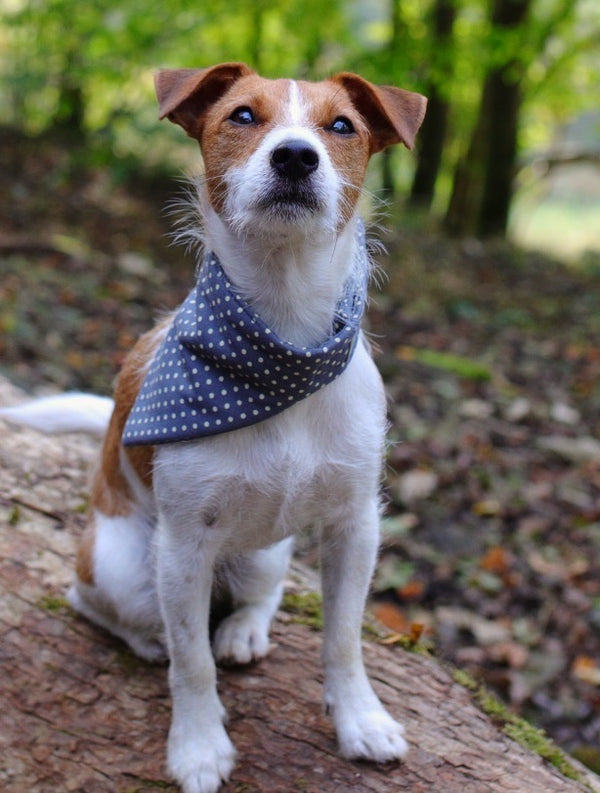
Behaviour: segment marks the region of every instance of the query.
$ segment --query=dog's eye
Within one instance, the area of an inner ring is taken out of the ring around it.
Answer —
[[[230,115],[229,120],[236,124],[241,125],[249,125],[254,123],[255,119],[251,109],[248,107],[239,107]]]
[[[343,135],[349,135],[355,132],[354,127],[351,121],[347,118],[343,116],[338,116],[333,122],[330,127],[330,130],[338,134]]]

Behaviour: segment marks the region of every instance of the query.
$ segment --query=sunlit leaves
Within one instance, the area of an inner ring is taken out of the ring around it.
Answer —
[[[68,0],[10,0],[4,4],[4,23],[0,31],[0,111],[5,121],[33,133],[50,128],[57,119],[59,103],[66,100],[65,85],[79,88],[84,104],[84,128],[97,142],[120,153],[150,152],[155,156],[171,146],[170,130],[156,124],[151,74],[159,66],[204,66],[223,60],[244,60],[268,76],[322,77],[338,69],[357,70],[370,79],[424,91],[431,85],[451,104],[450,127],[442,169],[448,174],[471,132],[485,74],[491,68],[511,62],[511,78],[522,82],[524,99],[521,134],[524,147],[546,142],[554,125],[583,108],[597,107],[597,75],[599,66],[600,7],[596,0],[532,0],[531,12],[524,25],[509,31],[490,25],[488,0],[455,0],[456,13],[452,35],[441,41],[434,37],[434,0],[330,0],[291,0],[282,4],[263,0],[211,0],[191,6],[187,0],[170,0],[150,6],[140,0],[91,0],[83,4]],[[158,145],[147,146],[149,133]]]

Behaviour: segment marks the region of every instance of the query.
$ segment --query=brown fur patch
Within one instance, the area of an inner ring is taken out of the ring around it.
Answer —
[[[93,516],[90,516],[87,526],[79,544],[76,563],[76,572],[78,579],[83,583],[93,587],[94,581],[94,564],[93,560],[94,556],[95,535],[96,531],[95,522]]]
[[[91,502],[92,507],[109,516],[125,516],[130,513],[133,494],[121,466],[122,436],[124,426],[143,381],[148,366],[171,320],[169,316],[152,330],[142,336],[126,358],[115,388],[115,406],[103,444],[100,464],[94,478]],[[133,470],[146,487],[152,487],[152,467],[154,450],[152,446],[129,447],[125,452]]]
[[[103,444],[100,461],[93,480],[88,523],[79,545],[76,564],[76,574],[81,583],[94,586],[94,553],[96,534],[94,512],[97,511],[109,517],[126,516],[131,513],[134,496],[121,467],[121,437],[125,423],[143,381],[146,370],[162,338],[164,332],[171,319],[167,318],[152,330],[142,336],[126,358],[115,388],[115,406]],[[125,450],[132,468],[143,484],[150,489],[152,482],[153,447],[143,446]]]

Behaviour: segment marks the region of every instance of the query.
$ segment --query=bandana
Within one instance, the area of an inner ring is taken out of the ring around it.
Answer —
[[[332,324],[332,335],[316,347],[298,347],[280,338],[236,291],[213,252],[205,254],[196,285],[178,311],[168,332],[153,361],[125,425],[122,442],[127,446],[157,444],[191,440],[249,426],[274,416],[326,386],[342,373],[351,359],[358,337],[365,302],[368,268],[363,225],[357,229],[358,250],[353,269],[336,308]]]

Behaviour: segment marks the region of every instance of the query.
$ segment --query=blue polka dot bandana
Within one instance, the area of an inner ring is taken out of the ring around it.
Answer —
[[[178,311],[166,336],[153,361],[126,423],[122,442],[127,446],[185,441],[217,434],[255,424],[279,413],[324,387],[343,372],[352,356],[357,340],[366,297],[367,260],[362,223],[358,231],[360,254],[335,311],[331,336],[317,347],[298,347],[280,338],[236,292],[215,255],[209,252],[203,260],[196,285]]]

